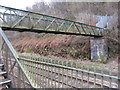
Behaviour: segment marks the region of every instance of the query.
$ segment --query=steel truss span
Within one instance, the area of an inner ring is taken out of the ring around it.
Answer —
[[[23,32],[26,31],[41,33],[43,32],[46,33],[64,34],[71,35],[79,35],[95,37],[99,37],[103,36],[103,28],[101,28],[86,24],[82,23],[69,20],[59,18],[51,16],[46,15],[33,12],[17,9],[3,6],[0,6],[0,27],[4,30],[11,30],[15,31],[14,30]]]

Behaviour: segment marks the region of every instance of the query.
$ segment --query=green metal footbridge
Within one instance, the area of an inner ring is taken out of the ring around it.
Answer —
[[[1,23],[0,27],[4,30],[11,30],[25,32],[25,31],[41,33],[43,32],[48,33],[62,34],[73,35],[80,35],[87,36],[100,37],[102,36],[102,32],[103,28],[101,28],[85,24],[77,22],[72,21],[59,18],[51,16],[41,14],[27,11],[11,8],[6,7],[2,6],[0,6],[0,15]]]
[[[78,61],[64,60],[59,60],[45,57],[37,55],[34,56],[17,53],[6,36],[4,32],[5,30],[12,31],[26,32],[45,33],[63,34],[70,35],[79,35],[93,37],[103,37],[103,28],[96,27],[91,25],[89,25],[82,23],[64,19],[59,18],[42,14],[32,12],[13,8],[2,6],[0,6],[0,67],[1,69],[0,74],[3,78],[0,82],[0,86],[5,86],[9,88],[31,88],[35,89],[42,88],[118,88],[119,79],[118,76],[118,72],[115,72],[111,64],[110,64],[108,69],[106,71],[104,64],[101,64],[97,62],[92,62],[93,68],[90,68],[89,66],[82,63]]]

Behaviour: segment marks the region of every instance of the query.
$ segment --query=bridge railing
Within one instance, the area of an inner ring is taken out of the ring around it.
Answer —
[[[67,34],[72,34],[88,36],[94,36],[98,37],[103,35],[102,30],[103,32],[103,28],[96,27],[91,25],[86,24],[73,21],[59,18],[55,17],[42,14],[32,12],[23,10],[16,9],[8,7],[2,6],[0,6],[0,20],[1,24],[0,26],[4,29],[8,30],[12,29],[22,31],[40,32],[46,32],[60,34],[58,33]],[[23,29],[25,30],[22,30]]]
[[[27,71],[26,73],[25,69],[21,63],[20,63],[18,54],[16,52],[9,41],[4,33],[0,27],[0,63],[4,64],[4,69],[7,73],[7,77],[4,77],[11,80],[13,82],[11,83],[13,88],[33,88],[35,87],[31,84],[30,79],[28,76]]]
[[[109,67],[104,66],[104,65],[97,62],[92,62],[94,63],[90,64],[83,63],[79,61],[65,60],[61,60],[57,59],[49,58],[43,56],[27,54],[20,54],[21,62],[27,69],[29,72],[32,79],[33,77],[33,80],[36,86],[46,87],[47,88],[51,87],[56,88],[91,88],[118,88],[118,77],[117,72],[115,73],[113,73],[113,69],[112,66],[107,66]],[[41,81],[41,83],[38,83],[38,81]],[[105,69],[108,68],[108,70]],[[98,65],[99,64],[101,65]]]

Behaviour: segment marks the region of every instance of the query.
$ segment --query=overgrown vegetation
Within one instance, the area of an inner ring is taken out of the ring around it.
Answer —
[[[32,49],[30,48],[24,48],[23,52],[28,53],[32,53]]]

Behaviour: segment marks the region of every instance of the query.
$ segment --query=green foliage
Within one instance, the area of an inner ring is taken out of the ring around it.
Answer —
[[[105,55],[102,55],[100,52],[100,57],[101,63],[102,63],[106,64],[108,60],[105,59]]]
[[[77,18],[71,13],[67,13],[67,16],[64,18],[70,20],[75,20]]]
[[[27,47],[28,48],[24,48],[24,52],[29,53],[33,52],[32,51],[32,49]]]
[[[77,48],[79,47],[73,46],[70,46],[62,48],[61,53],[67,55],[68,55],[73,58],[77,59],[82,57],[83,58],[88,58],[89,57],[89,53],[83,52],[79,50],[82,50]]]

